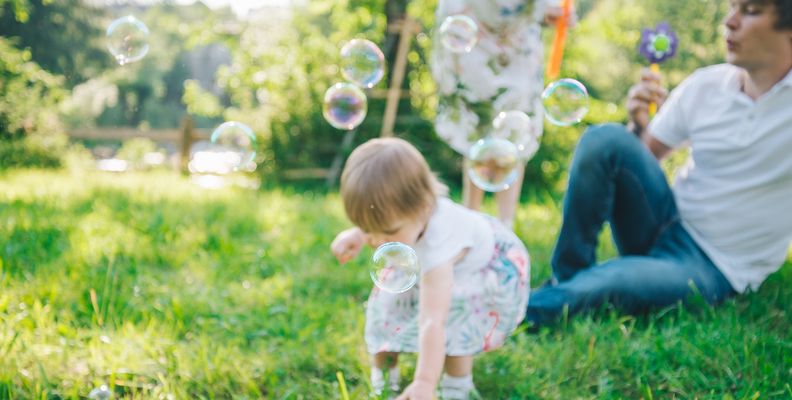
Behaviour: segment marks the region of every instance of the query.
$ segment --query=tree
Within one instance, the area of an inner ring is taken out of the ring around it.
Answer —
[[[28,48],[34,62],[52,73],[65,76],[65,86],[70,87],[97,76],[104,70],[110,67],[115,62],[108,55],[104,42],[105,33],[104,28],[109,17],[105,11],[88,5],[82,0],[0,0],[0,36],[16,37],[16,44],[20,49]]]

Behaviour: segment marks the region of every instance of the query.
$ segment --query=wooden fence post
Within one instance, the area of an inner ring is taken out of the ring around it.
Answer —
[[[401,87],[406,70],[407,64],[407,58],[410,47],[410,42],[416,26],[422,28],[420,25],[415,23],[409,16],[405,15],[400,26],[400,35],[397,53],[393,68],[392,80],[387,93],[386,108],[383,120],[380,137],[388,137],[393,135],[393,128],[395,123],[399,100],[401,96]]]
[[[188,166],[190,159],[190,151],[194,136],[193,130],[194,128],[194,122],[190,116],[185,116],[182,120],[182,133],[180,146],[181,164],[182,171],[185,173],[189,173]]]

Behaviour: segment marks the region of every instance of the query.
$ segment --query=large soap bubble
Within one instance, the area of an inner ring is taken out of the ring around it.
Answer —
[[[470,52],[477,42],[478,27],[474,21],[470,17],[460,14],[458,15],[452,15],[447,17],[440,26],[438,32],[441,42],[445,47],[454,52]]]
[[[132,16],[127,16],[117,19],[110,24],[106,31],[106,42],[108,49],[118,63],[122,65],[142,59],[149,50],[149,30],[143,22]]]
[[[420,273],[420,264],[417,256],[412,248],[404,244],[397,242],[390,242],[382,245],[377,248],[372,258],[370,266],[370,275],[377,287],[387,292],[394,293],[399,293],[407,291],[415,285],[418,280]]]
[[[375,44],[368,40],[362,39],[354,39],[341,48],[341,71],[344,78],[350,82],[364,88],[371,88],[381,80],[384,74],[385,61],[383,53]]]
[[[497,138],[486,138],[478,141],[472,146],[469,153],[470,165],[468,172],[471,179],[474,184],[485,191],[496,192],[508,189],[518,178],[522,164],[519,158],[517,147],[511,142],[505,139]]]
[[[367,111],[367,99],[364,93],[356,86],[350,83],[338,83],[330,87],[325,93],[323,107],[323,114],[326,120],[334,127],[340,129],[352,130],[359,125],[365,118]]]
[[[244,124],[234,121],[230,121],[222,124],[215,129],[211,136],[211,144],[209,148],[210,152],[219,156],[219,162],[229,169],[237,170],[246,167],[256,157],[256,137],[251,128]]]
[[[542,99],[547,119],[552,123],[558,126],[567,126],[574,125],[580,122],[587,113],[589,108],[590,102],[586,87],[579,82],[573,79],[561,79],[548,85],[542,93]]]

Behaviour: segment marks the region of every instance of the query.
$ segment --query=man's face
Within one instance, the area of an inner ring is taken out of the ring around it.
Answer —
[[[749,71],[765,68],[771,68],[777,64],[786,62],[792,55],[792,29],[777,30],[773,27],[777,19],[776,6],[770,3],[764,4],[756,0],[730,0],[730,10],[724,21],[727,31],[726,39],[727,43],[727,52],[726,61]]]

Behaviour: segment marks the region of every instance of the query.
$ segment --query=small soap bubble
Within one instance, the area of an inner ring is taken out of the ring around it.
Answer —
[[[558,126],[570,126],[579,123],[587,113],[589,108],[590,102],[586,87],[579,82],[573,79],[561,79],[548,85],[542,93],[542,99],[547,119],[552,123]]]
[[[149,49],[149,30],[143,22],[132,16],[126,16],[117,19],[110,24],[106,31],[106,43],[109,51],[117,61],[121,65],[140,60],[145,56]]]
[[[102,385],[97,387],[90,391],[88,398],[94,400],[106,400],[112,397],[112,393],[107,385]]]
[[[470,162],[469,175],[474,184],[485,191],[496,192],[508,189],[518,178],[522,164],[519,158],[517,147],[510,141],[500,138],[487,138],[478,140],[471,148],[469,155]]]
[[[235,171],[248,165],[256,157],[256,138],[251,128],[244,124],[234,121],[230,121],[222,124],[215,129],[211,136],[211,144],[208,151],[219,157],[214,157],[226,167]]]
[[[327,90],[324,97],[323,114],[326,120],[334,127],[340,129],[352,130],[359,125],[365,118],[367,111],[367,99],[364,93],[356,86],[350,83],[336,83]]]
[[[474,21],[468,16],[459,14],[448,16],[441,25],[438,31],[441,42],[445,47],[454,52],[470,52],[477,42],[478,27]]]
[[[384,74],[385,61],[383,53],[375,44],[368,40],[362,39],[354,39],[341,48],[341,71],[344,78],[350,82],[364,88],[371,88],[381,80]]]
[[[384,291],[392,293],[399,293],[407,291],[415,285],[418,280],[420,273],[420,264],[417,256],[412,248],[404,244],[397,242],[390,242],[379,246],[372,257],[370,268],[370,275],[376,286]]]

